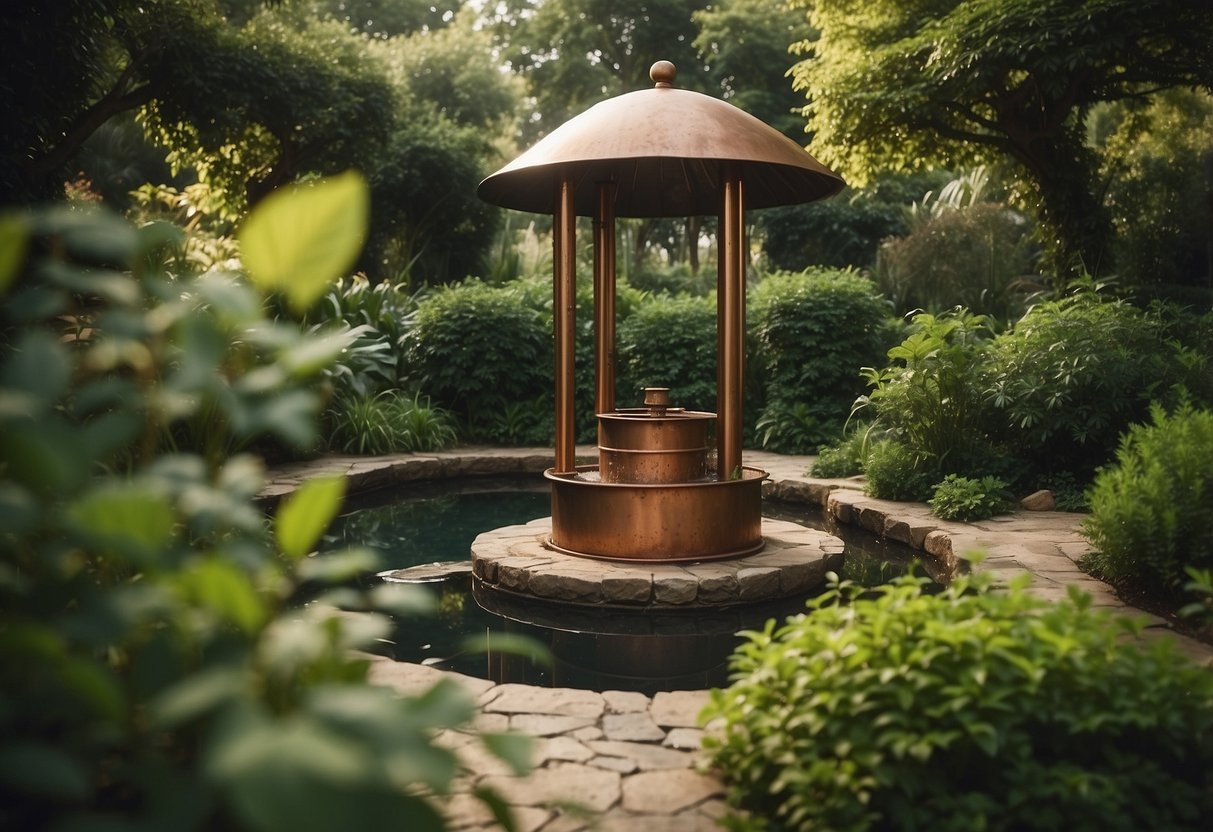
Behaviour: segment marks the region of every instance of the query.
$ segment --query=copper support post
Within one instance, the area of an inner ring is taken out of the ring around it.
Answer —
[[[554,283],[553,305],[555,348],[554,354],[555,384],[555,473],[571,473],[576,472],[574,400],[575,382],[574,378],[575,320],[576,305],[575,288],[575,231],[574,188],[568,176],[562,176],[557,186],[556,208],[553,219],[553,243]]]
[[[717,410],[718,479],[729,480],[740,474],[742,462],[742,397],[744,364],[746,244],[744,226],[744,191],[738,165],[726,162],[722,171],[722,201],[718,233]]]
[[[597,209],[594,221],[594,269],[595,351],[595,413],[607,413],[615,410],[616,237],[614,205],[616,190],[615,183],[605,182],[597,185]]]

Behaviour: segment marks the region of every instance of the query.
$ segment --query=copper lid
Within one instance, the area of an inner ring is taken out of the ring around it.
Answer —
[[[575,188],[575,212],[590,217],[596,210],[596,183],[613,182],[617,185],[616,215],[623,217],[679,217],[720,213],[722,171],[726,162],[736,162],[744,183],[747,207],[757,209],[808,202],[837,194],[845,185],[844,180],[813,158],[805,149],[753,116],[724,101],[671,86],[676,73],[672,63],[660,60],[649,70],[656,87],[607,99],[568,121],[481,183],[477,192],[482,199],[504,207],[538,213],[553,213],[558,177],[568,174]]]

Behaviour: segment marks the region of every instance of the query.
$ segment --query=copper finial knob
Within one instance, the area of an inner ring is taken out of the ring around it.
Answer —
[[[650,415],[655,416],[664,416],[669,405],[669,388],[661,387],[647,387],[643,389],[645,394],[644,401],[644,405],[649,408]]]
[[[671,62],[666,60],[660,60],[653,64],[650,70],[650,78],[655,82],[655,86],[659,88],[664,87],[671,87],[676,76],[677,72],[675,65]]]

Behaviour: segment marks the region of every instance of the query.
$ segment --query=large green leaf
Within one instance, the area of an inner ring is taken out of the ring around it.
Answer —
[[[364,179],[354,171],[349,172],[313,183],[283,188],[267,197],[251,214],[237,234],[244,264],[254,284],[266,292],[282,291],[295,312],[303,312],[353,265],[365,240],[369,208],[369,189]]]
[[[252,633],[258,629],[269,615],[269,611],[247,575],[237,566],[227,561],[216,558],[207,558],[196,563],[181,575],[181,584],[191,598],[221,617],[234,623],[246,632]]]
[[[152,562],[172,540],[176,518],[169,498],[142,486],[127,484],[111,484],[94,489],[75,502],[69,509],[69,516],[80,532],[100,546],[140,563]]]
[[[321,477],[305,481],[280,507],[275,518],[275,533],[279,549],[292,560],[297,560],[305,556],[315,547],[321,536],[338,512],[345,492],[345,479],[341,477]]]

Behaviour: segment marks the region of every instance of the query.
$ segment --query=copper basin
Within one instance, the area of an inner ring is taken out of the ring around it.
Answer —
[[[750,555],[764,548],[761,532],[761,486],[767,472],[746,466],[738,479],[674,483],[617,483],[600,481],[597,466],[579,466],[576,474],[556,474],[552,468],[544,472],[552,487],[552,531],[549,546],[569,554],[626,561],[690,561]]]
[[[708,473],[708,430],[715,418],[715,414],[691,411],[670,410],[663,415],[654,415],[646,407],[599,414],[599,470],[602,481],[614,483],[678,483],[704,479]]]

